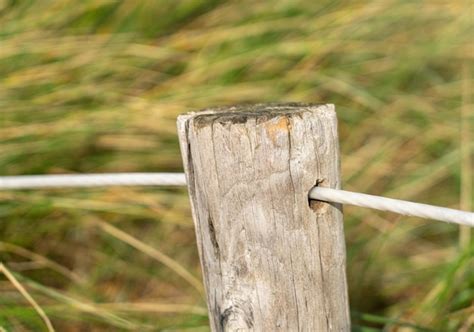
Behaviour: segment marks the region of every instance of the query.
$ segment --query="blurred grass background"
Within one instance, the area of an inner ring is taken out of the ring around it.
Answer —
[[[157,171],[182,171],[174,120],[179,113],[221,104],[286,101],[335,103],[339,119],[343,180],[346,189],[472,210],[472,170],[473,140],[472,82],[474,15],[472,0],[287,1],[190,1],[145,0],[141,1],[0,0],[0,175],[90,172]],[[44,330],[44,322],[17,289],[20,284],[39,304],[58,331],[126,330],[205,331],[209,328],[186,189],[148,188],[89,189],[0,192],[0,259],[17,282],[0,275],[0,331]],[[345,214],[352,321],[355,331],[470,331],[474,330],[474,247],[466,229],[460,233],[456,226],[346,206]]]

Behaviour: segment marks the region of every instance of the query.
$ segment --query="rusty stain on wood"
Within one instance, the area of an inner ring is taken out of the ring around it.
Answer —
[[[277,139],[278,135],[284,134],[286,136],[288,135],[288,131],[291,129],[291,125],[287,116],[282,116],[281,117],[269,120],[265,126],[267,130],[268,135],[274,144],[276,144]]]

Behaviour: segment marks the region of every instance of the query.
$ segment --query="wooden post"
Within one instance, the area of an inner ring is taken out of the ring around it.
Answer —
[[[336,188],[340,187],[337,121],[333,105],[270,104],[266,105],[240,106],[212,109],[180,116],[178,120],[178,128],[193,215],[207,298],[211,327],[213,331],[350,331],[350,323],[345,268],[345,247],[341,206],[308,201],[308,192],[316,184]]]

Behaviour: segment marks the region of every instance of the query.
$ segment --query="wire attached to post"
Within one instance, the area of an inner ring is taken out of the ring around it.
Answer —
[[[353,192],[316,186],[309,193],[310,199],[352,205],[380,210],[393,212],[404,215],[430,219],[471,226],[474,227],[474,213],[465,211],[412,202],[389,198]]]
[[[124,186],[186,186],[186,179],[184,173],[111,173],[107,174],[76,174],[9,176],[0,176],[0,190],[27,189],[56,188],[87,187]],[[474,213],[470,212],[412,202],[359,193],[316,186],[309,193],[309,198],[321,201],[352,205],[380,210],[393,212],[404,215],[431,219],[474,227]]]

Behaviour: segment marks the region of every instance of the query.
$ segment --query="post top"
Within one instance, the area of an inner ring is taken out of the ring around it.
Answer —
[[[317,112],[322,115],[326,114],[334,116],[334,104],[329,104],[290,103],[263,103],[259,104],[247,104],[209,108],[196,112],[189,112],[178,117],[178,122],[186,122],[192,118],[197,126],[205,126],[210,124],[217,120],[223,123],[231,123],[233,124],[244,123],[251,119],[268,120],[280,116],[288,116],[300,114],[306,112]]]

